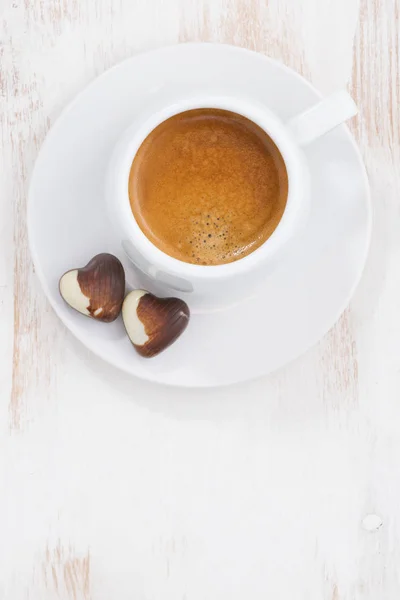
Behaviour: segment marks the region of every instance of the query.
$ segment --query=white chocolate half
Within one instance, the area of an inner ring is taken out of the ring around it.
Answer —
[[[90,315],[88,308],[90,305],[90,299],[82,293],[78,280],[78,269],[66,273],[61,277],[59,285],[61,295],[70,306],[83,314],[88,316]]]
[[[137,312],[138,305],[141,298],[149,292],[142,290],[134,290],[127,295],[123,303],[122,312],[123,321],[128,335],[132,343],[138,346],[143,346],[149,339],[148,335],[147,335],[143,324],[138,317]]]

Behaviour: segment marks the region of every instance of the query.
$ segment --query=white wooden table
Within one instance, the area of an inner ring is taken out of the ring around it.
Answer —
[[[0,0],[0,552],[0,600],[111,600],[397,600],[400,595],[400,149],[399,0]],[[63,107],[90,81],[110,66],[142,50],[173,42],[190,40],[219,41],[245,46],[279,59],[304,74],[325,94],[347,85],[359,104],[361,115],[353,127],[369,170],[375,214],[372,248],[364,276],[349,309],[322,342],[297,361],[268,378],[234,388],[203,392],[163,389],[128,378],[89,354],[65,329],[50,308],[34,274],[28,250],[25,219],[28,182],[39,147]],[[361,523],[368,514],[377,515],[370,525]]]

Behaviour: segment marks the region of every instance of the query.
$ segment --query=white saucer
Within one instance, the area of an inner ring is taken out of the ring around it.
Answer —
[[[62,273],[71,268],[84,265],[95,253],[109,251],[124,259],[118,241],[112,236],[104,207],[103,178],[110,154],[117,139],[136,114],[156,96],[163,95],[168,99],[180,94],[206,89],[247,95],[266,104],[285,121],[314,103],[320,96],[309,83],[289,69],[261,55],[231,46],[208,44],[188,44],[164,48],[133,57],[105,73],[84,90],[63,113],[49,134],[39,155],[32,179],[28,208],[28,224],[31,250],[36,270],[47,296],[55,311],[72,333],[97,355],[126,372],[154,382],[190,387],[226,385],[267,374],[298,356],[318,341],[337,320],[349,301],[362,273],[370,241],[371,215],[368,181],[359,151],[347,128],[342,126],[306,149],[311,169],[313,197],[311,217],[308,226],[280,267],[267,278],[260,294],[239,304],[217,312],[194,314],[187,330],[175,345],[153,360],[142,359],[135,352],[127,338],[120,320],[112,324],[97,323],[80,315],[65,305],[58,293],[58,280]],[[132,271],[128,270],[128,282],[135,286]]]

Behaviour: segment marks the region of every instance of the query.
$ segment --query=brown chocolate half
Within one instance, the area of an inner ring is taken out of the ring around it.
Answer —
[[[135,347],[142,356],[149,358],[158,354],[174,343],[187,327],[190,316],[189,308],[183,300],[176,298],[159,298],[149,293],[140,298],[137,309],[137,315],[139,319],[143,324],[146,333],[149,339],[143,346],[135,345]]]
[[[111,322],[115,320],[120,313],[125,293],[125,275],[123,267],[119,259],[112,255],[107,253],[101,253],[92,258],[86,266],[78,270],[78,282],[82,292],[86,297],[90,299],[90,303],[87,309],[91,316],[97,320],[105,322]]]

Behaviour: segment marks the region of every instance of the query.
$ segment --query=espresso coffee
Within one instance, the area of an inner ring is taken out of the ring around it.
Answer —
[[[148,239],[163,252],[182,261],[199,265],[220,265],[241,259],[261,246],[271,235],[279,224],[286,206],[288,191],[288,178],[283,158],[271,138],[256,124],[244,117],[232,112],[216,109],[196,109],[181,113],[166,120],[152,131],[139,148],[132,164],[129,181],[129,195],[132,212],[139,226]]]

